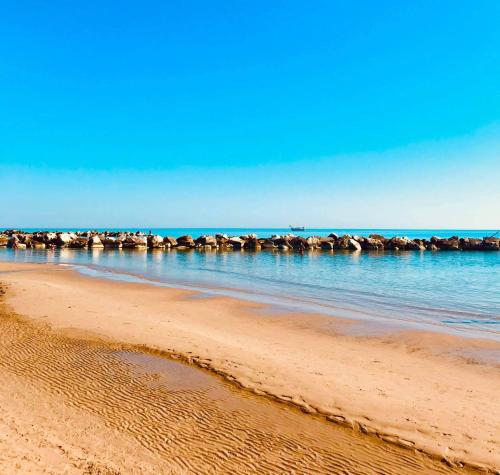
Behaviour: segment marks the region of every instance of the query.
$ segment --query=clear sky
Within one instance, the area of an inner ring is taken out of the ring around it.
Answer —
[[[500,4],[499,0],[449,1],[212,1],[23,1],[3,2],[0,20],[0,227],[11,226],[235,226],[279,227],[294,223],[314,227],[500,228]]]

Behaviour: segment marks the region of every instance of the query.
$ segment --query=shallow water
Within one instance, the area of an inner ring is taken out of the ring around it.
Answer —
[[[294,253],[270,252],[237,252],[86,250],[60,249],[53,251],[26,250],[22,251],[0,248],[0,259],[21,262],[46,262],[77,265],[79,270],[90,275],[116,279],[140,281],[146,279],[158,284],[203,290],[203,295],[224,294],[273,304],[291,311],[311,311],[338,316],[354,318],[371,323],[366,327],[373,329],[374,325],[443,331],[473,337],[484,337],[500,340],[500,252],[397,252],[364,253],[315,251],[301,255]]]

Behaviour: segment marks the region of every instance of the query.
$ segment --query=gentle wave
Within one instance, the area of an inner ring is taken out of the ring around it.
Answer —
[[[77,265],[80,271],[107,278],[145,282],[196,290],[213,295],[227,295],[275,305],[291,311],[306,311],[384,323],[396,326],[437,330],[477,337],[500,338],[496,324],[500,319],[500,258],[497,253],[478,252],[436,253],[388,253],[355,255],[347,253],[312,253],[307,255],[267,253],[220,253],[147,251],[143,252],[61,249],[53,251],[28,250],[23,253],[4,248],[0,253],[0,259],[30,262],[47,262]]]

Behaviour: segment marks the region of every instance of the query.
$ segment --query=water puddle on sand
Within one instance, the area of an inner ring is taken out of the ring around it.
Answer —
[[[45,391],[63,396],[65,402],[99,417],[106,425],[134,438],[149,451],[188,473],[224,473],[365,474],[466,473],[464,469],[454,469],[415,452],[397,447],[299,412],[293,409],[239,389],[207,372],[173,360],[124,347],[51,330],[47,327],[35,325],[0,308],[0,366]]]

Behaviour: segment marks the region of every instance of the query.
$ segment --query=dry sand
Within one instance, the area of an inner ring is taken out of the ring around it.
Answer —
[[[492,342],[473,341],[439,335],[407,333],[380,337],[354,336],[337,332],[340,325],[335,319],[313,315],[278,315],[267,312],[260,306],[225,298],[198,299],[193,293],[137,284],[129,284],[82,277],[73,271],[56,266],[11,264],[1,263],[0,280],[7,285],[6,304],[17,312],[73,336],[80,333],[155,349],[208,368],[259,394],[266,394],[376,436],[363,438],[370,441],[382,439],[411,448],[417,448],[439,458],[492,468],[500,468],[500,403],[500,379],[498,366],[480,359],[481,355],[498,355],[499,345]],[[130,463],[150,463],[137,451]],[[385,473],[404,473],[403,466],[412,466],[406,462],[395,471],[387,469]],[[324,463],[317,471],[332,472]],[[353,457],[363,467],[361,454]],[[461,356],[464,348],[469,350],[467,357]],[[442,464],[431,470],[445,470]],[[289,437],[298,444],[296,434]],[[81,360],[81,368],[86,368],[86,362]],[[83,410],[80,402],[75,409]],[[316,446],[312,451],[322,453]],[[401,452],[414,455],[411,450]]]

